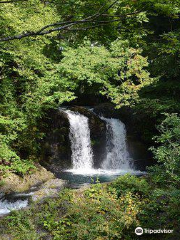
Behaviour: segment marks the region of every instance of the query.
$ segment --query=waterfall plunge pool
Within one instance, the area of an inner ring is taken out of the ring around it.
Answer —
[[[82,169],[76,169],[78,170],[70,169],[72,170],[61,171],[63,172],[56,173],[56,177],[63,179],[68,181],[68,187],[70,188],[74,188],[74,189],[82,187],[87,185],[96,183],[97,181],[101,183],[108,182],[110,182],[116,179],[118,177],[127,174],[139,176],[145,175],[147,173],[143,171],[129,170],[114,170],[94,169],[90,169],[84,170],[86,169],[80,170]]]
[[[74,188],[78,188],[84,185],[92,183],[101,182],[108,182],[112,181],[121,175],[128,174],[140,176],[147,173],[143,171],[135,170],[134,162],[129,153],[127,148],[126,133],[126,129],[124,124],[119,119],[111,118],[107,118],[100,116],[98,117],[106,123],[106,149],[104,149],[106,156],[101,164],[101,168],[95,169],[93,166],[93,151],[91,145],[90,133],[89,122],[88,118],[80,113],[69,110],[64,109],[59,111],[64,111],[68,115],[68,119],[70,124],[69,138],[71,142],[72,157],[72,169],[56,172],[56,177],[60,178],[69,182],[69,187]]]

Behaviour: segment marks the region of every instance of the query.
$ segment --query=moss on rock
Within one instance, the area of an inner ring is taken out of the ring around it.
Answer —
[[[43,167],[39,165],[38,165],[36,169],[30,174],[28,174],[23,177],[21,177],[13,173],[9,172],[2,178],[3,183],[4,184],[0,186],[0,192],[4,193],[19,192],[27,191],[30,188],[35,185],[40,184],[54,178],[54,174],[48,171]]]

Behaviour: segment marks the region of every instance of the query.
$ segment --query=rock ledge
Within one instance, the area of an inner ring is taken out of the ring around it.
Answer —
[[[32,187],[43,183],[51,179],[53,179],[55,178],[53,173],[49,171],[48,171],[43,167],[39,165],[38,165],[36,169],[30,174],[28,174],[23,177],[21,177],[13,173],[9,172],[5,175],[8,175],[6,176],[1,179],[3,184],[0,187],[0,192],[3,193],[7,194],[10,193],[23,192],[27,191]]]

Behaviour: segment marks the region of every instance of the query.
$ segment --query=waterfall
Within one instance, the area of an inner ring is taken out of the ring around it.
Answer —
[[[114,175],[123,174],[129,172],[133,173],[138,172],[133,169],[132,163],[132,159],[131,159],[127,149],[126,138],[126,129],[124,124],[119,119],[99,117],[106,123],[106,146],[104,150],[106,155],[99,169],[94,169],[93,157],[93,153],[91,145],[90,132],[88,118],[80,113],[65,109],[60,110],[66,113],[70,124],[69,135],[71,146],[72,156],[71,154],[72,167],[71,169],[67,169],[64,171],[79,175],[104,175]]]
[[[121,169],[126,170],[131,169],[131,165],[130,163],[131,159],[127,150],[126,137],[126,131],[125,126],[120,120],[112,118],[110,119],[102,117],[100,118],[105,121],[107,130],[106,136],[107,140],[106,151],[107,153],[106,158],[102,164],[102,168],[105,169]]]
[[[73,169],[80,169],[85,170],[92,169],[93,167],[93,154],[91,146],[90,133],[89,125],[88,122],[88,118],[76,112],[71,111],[69,110],[64,111],[67,113],[70,125],[70,131],[69,138],[70,136],[72,155],[72,159]]]

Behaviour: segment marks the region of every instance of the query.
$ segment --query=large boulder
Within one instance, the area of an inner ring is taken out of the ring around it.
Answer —
[[[136,139],[148,145],[152,145],[152,136],[156,134],[155,123],[154,118],[153,120],[152,116],[148,116],[144,111],[138,108],[133,108],[129,106],[124,106],[119,109],[114,108],[116,106],[111,103],[103,103],[94,107],[94,112],[99,115],[101,115],[107,118],[116,118],[121,120],[126,126],[126,128],[128,135],[132,135],[136,137]]]
[[[114,108],[116,107],[111,103],[102,103],[98,105],[93,108],[93,111],[98,115],[102,115],[103,117],[110,118],[119,118],[120,111]]]
[[[107,118],[116,118],[121,120],[125,123],[127,132],[127,142],[129,150],[131,157],[135,160],[135,164],[137,167],[137,169],[144,169],[146,165],[152,164],[152,158],[151,154],[147,151],[148,147],[148,144],[142,141],[142,135],[141,128],[143,121],[141,117],[128,107],[121,108],[120,110],[115,109],[114,105],[109,103],[97,105],[93,110],[85,107],[77,106],[72,106],[67,109],[72,111],[77,112],[87,117],[89,121],[90,135],[94,158],[94,167],[99,168],[106,156],[106,124],[99,116],[103,116]],[[72,153],[71,150],[71,143],[69,138],[70,126],[68,116],[63,110],[51,110],[47,115],[46,119],[46,123],[47,127],[45,128],[46,136],[42,143],[42,164],[55,173],[60,171],[64,169],[68,169],[72,167],[71,158]]]
[[[126,124],[126,128],[127,132],[134,133],[138,132],[137,131],[137,129],[133,126],[137,125],[135,123],[139,120],[135,118],[137,117],[136,116],[134,112],[130,107],[126,106],[119,109],[117,109],[114,107],[116,106],[111,103],[103,103],[98,105],[94,108],[94,112],[99,115],[102,115],[103,117],[110,118],[115,118],[119,119]]]

